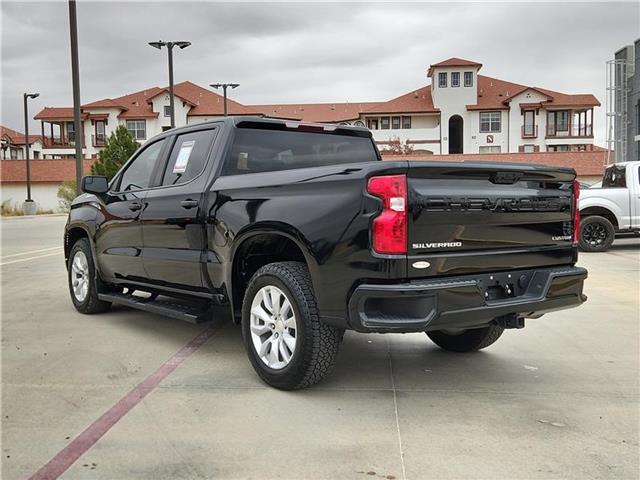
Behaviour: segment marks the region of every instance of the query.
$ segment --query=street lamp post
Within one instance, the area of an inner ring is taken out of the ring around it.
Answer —
[[[231,87],[230,88],[234,89],[240,86],[240,85],[235,83],[231,83],[223,84],[217,83],[215,84],[210,84],[210,86],[216,89],[222,88],[223,90],[224,106],[224,114],[225,118],[228,114],[227,107],[227,88]]]
[[[24,111],[25,137],[25,150],[26,170],[27,192],[27,198],[24,205],[24,214],[35,214],[35,205],[31,197],[31,186],[30,163],[29,141],[28,118],[28,99],[38,98],[39,93],[23,93]]]
[[[166,47],[168,51],[169,86],[170,94],[170,116],[171,128],[175,128],[174,96],[173,93],[174,89],[173,70],[173,47],[178,46],[181,50],[191,45],[191,43],[187,41],[174,41],[172,42],[158,41],[156,42],[149,42],[149,45],[160,50],[162,47]]]

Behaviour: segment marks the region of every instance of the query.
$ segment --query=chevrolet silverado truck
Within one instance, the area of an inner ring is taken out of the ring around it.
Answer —
[[[599,252],[608,250],[614,241],[616,235],[629,234],[640,234],[640,161],[633,162],[622,162],[611,165],[605,169],[600,188],[587,188],[581,192],[579,202],[581,221],[579,245],[582,250],[590,252]]]
[[[578,217],[575,172],[571,169],[518,164],[463,162],[383,161],[368,129],[242,117],[229,118],[166,131],[141,147],[109,183],[105,177],[87,176],[82,181],[83,194],[72,202],[63,240],[71,300],[78,311],[89,314],[105,311],[114,303],[194,322],[211,320],[213,309],[225,311],[241,326],[245,346],[253,368],[266,383],[279,389],[297,389],[317,383],[332,369],[345,330],[385,333],[423,332],[440,347],[455,352],[470,352],[492,345],[507,328],[523,328],[525,318],[538,318],[546,312],[578,306],[587,299],[582,292],[587,270],[576,266]]]

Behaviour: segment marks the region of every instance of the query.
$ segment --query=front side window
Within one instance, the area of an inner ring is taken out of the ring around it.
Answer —
[[[146,120],[127,120],[126,126],[129,131],[136,140],[146,140]]]
[[[121,176],[119,183],[118,191],[127,191],[144,189],[149,187],[152,174],[161,153],[165,140],[164,139],[150,145],[146,148],[137,156],[133,160],[127,167]]]
[[[162,184],[164,186],[174,185],[188,182],[199,175],[203,170],[207,161],[216,130],[213,129],[188,133],[177,136],[163,175]]]
[[[479,149],[479,153],[483,154],[488,153],[501,153],[501,147],[499,146],[480,146]]]
[[[472,87],[473,85],[473,72],[464,72],[464,86],[467,87]]]
[[[448,76],[447,72],[440,72],[438,75],[438,84],[439,88],[446,88],[447,86],[447,76]]]
[[[452,72],[451,75],[451,86],[454,87],[459,87],[460,85],[460,72]]]
[[[493,133],[501,131],[501,112],[497,111],[498,112],[480,112],[480,133]]]
[[[237,128],[233,146],[223,168],[223,175],[233,175],[277,171],[293,169],[374,161],[378,160],[377,152],[371,138],[347,135],[286,130],[282,131],[269,129]]]
[[[381,124],[381,129],[389,129],[390,127],[390,118],[388,117],[381,117],[380,122],[381,120],[380,126]]]
[[[411,129],[411,116],[403,116],[402,119],[402,128],[405,129]]]
[[[392,129],[400,129],[401,123],[401,117],[395,116],[393,117],[392,118]]]
[[[605,173],[603,177],[602,188],[626,188],[626,166],[615,166],[615,165],[606,169]]]

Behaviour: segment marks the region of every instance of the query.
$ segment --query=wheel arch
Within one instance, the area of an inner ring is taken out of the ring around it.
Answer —
[[[590,216],[600,216],[607,219],[611,222],[615,229],[618,229],[620,224],[618,219],[615,213],[610,209],[604,206],[598,205],[584,206],[580,211],[581,218],[586,218]]]
[[[231,268],[228,272],[227,284],[229,288],[228,294],[236,323],[240,315],[244,294],[251,278],[259,268],[267,264],[282,261],[296,261],[304,263],[311,272],[317,265],[303,236],[292,226],[283,224],[278,226],[272,225],[255,225],[250,229],[244,231],[237,237],[232,250],[231,261]]]

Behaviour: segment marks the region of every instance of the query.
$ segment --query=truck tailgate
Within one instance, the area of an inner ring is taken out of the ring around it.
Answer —
[[[573,209],[572,185],[575,175],[572,170],[540,166],[485,163],[470,163],[450,164],[410,161],[407,175],[408,195],[408,277],[414,278],[438,275],[453,275],[553,265],[570,264],[575,262],[575,250],[572,245]]]

